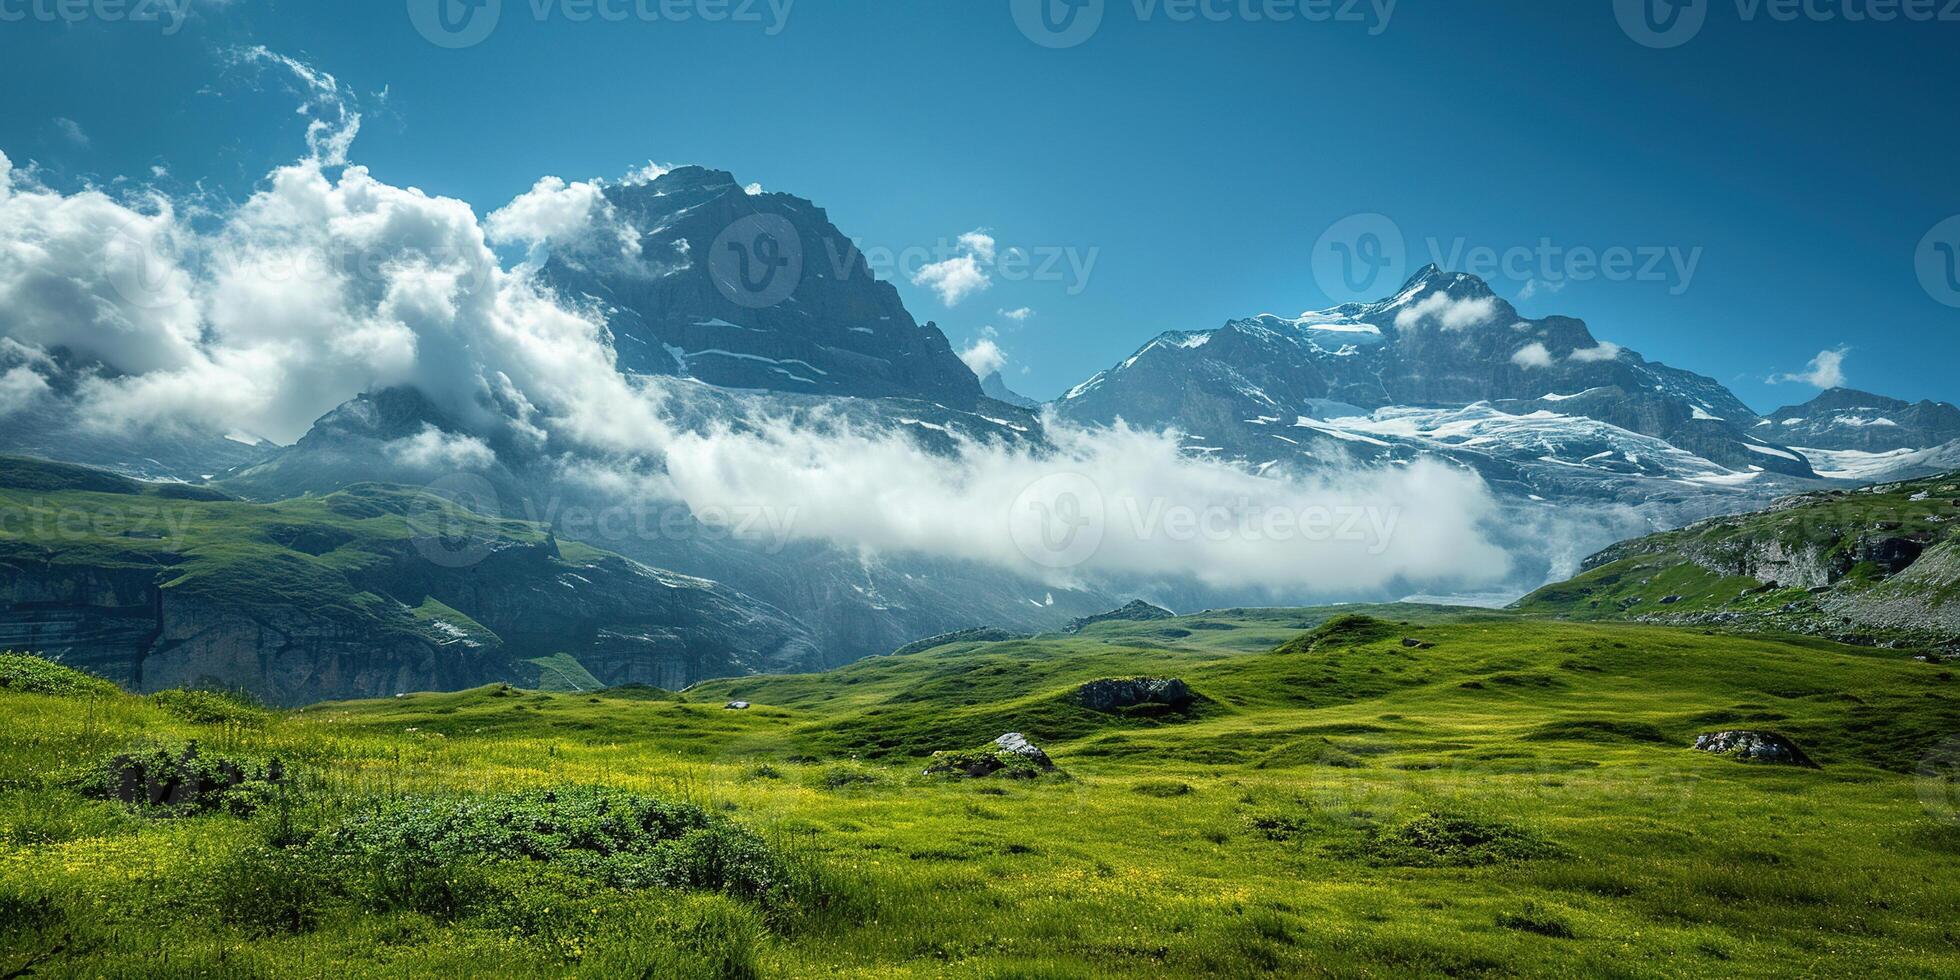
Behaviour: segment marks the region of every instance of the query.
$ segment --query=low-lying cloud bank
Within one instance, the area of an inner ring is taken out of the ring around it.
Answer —
[[[467,431],[426,431],[389,450],[397,461],[459,471],[491,465],[490,433],[571,470],[670,496],[698,514],[771,507],[791,536],[877,553],[918,553],[972,560],[1062,586],[1140,578],[1190,580],[1212,588],[1262,588],[1293,599],[1375,590],[1487,589],[1512,573],[1502,516],[1475,474],[1434,461],[1284,479],[1182,453],[1175,433],[1047,425],[1045,446],[953,437],[953,451],[930,449],[905,431],[807,427],[760,415],[740,427],[682,428],[665,409],[664,384],[618,373],[603,313],[553,295],[534,280],[535,255],[507,267],[491,244],[540,245],[589,236],[607,213],[592,184],[549,177],[484,220],[467,203],[388,184],[347,158],[361,119],[331,75],[266,51],[242,56],[295,73],[308,93],[307,156],[272,172],[244,203],[221,209],[155,192],[56,191],[0,153],[0,416],[56,396],[87,426],[247,432],[286,444],[300,437],[312,421],[360,392],[415,386]],[[622,262],[637,255],[636,235],[616,245]],[[1459,312],[1434,311],[1447,327]]]

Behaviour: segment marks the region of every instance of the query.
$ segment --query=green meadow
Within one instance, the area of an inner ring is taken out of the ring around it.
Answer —
[[[824,675],[717,680],[683,691],[599,689],[572,657],[539,664],[550,691],[495,687],[276,711],[210,691],[134,696],[29,657],[0,658],[0,976],[953,976],[1960,975],[1959,684],[1948,667],[1891,651],[1623,624],[1582,624],[1421,606],[1352,610],[1235,610],[874,658]],[[230,767],[240,785],[180,803],[127,803],[116,793],[117,756],[166,767],[193,741],[204,774]],[[933,751],[970,752],[1008,731],[1026,733],[1059,768],[1032,778],[925,775]],[[1818,768],[1749,763],[1691,750],[1696,734],[1740,727],[1791,738]],[[1182,679],[1191,703],[1092,711],[1074,693],[1085,681],[1139,676]]]

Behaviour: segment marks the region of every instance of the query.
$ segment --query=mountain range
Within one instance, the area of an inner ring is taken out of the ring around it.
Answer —
[[[1046,452],[1054,425],[1176,430],[1187,455],[1228,461],[1268,477],[1392,469],[1428,458],[1480,474],[1520,538],[1551,537],[1532,518],[1594,514],[1567,533],[1573,540],[1517,541],[1570,561],[1629,536],[1751,509],[1779,496],[1960,469],[1960,413],[1953,405],[1827,390],[1808,404],[1759,415],[1718,382],[1597,338],[1582,320],[1525,317],[1477,277],[1428,266],[1382,300],[1287,316],[1259,313],[1209,330],[1164,332],[1044,406],[1011,391],[997,372],[982,380],[962,362],[935,323],[918,323],[850,239],[812,202],[745,188],[731,174],[698,166],[604,187],[615,235],[555,243],[533,262],[536,279],[567,302],[603,310],[617,370],[632,384],[661,384],[664,417],[680,433],[744,432],[775,423],[798,431],[901,434],[919,453],[949,459],[968,443]],[[390,687],[451,685],[509,675],[533,658],[574,653],[593,675],[676,686],[761,669],[824,669],[890,651],[921,637],[981,626],[1028,634],[1062,627],[1140,596],[1171,607],[1252,604],[1271,597],[1159,578],[1055,586],[1030,575],[943,555],[873,550],[817,539],[755,542],[684,512],[656,533],[605,534],[574,525],[564,515],[621,505],[619,484],[579,478],[592,469],[658,478],[659,462],[606,459],[528,433],[520,425],[459,418],[410,385],[371,390],[323,415],[300,440],[279,447],[235,432],[98,432],[63,411],[62,391],[0,426],[0,450],[206,488],[223,504],[265,508],[263,523],[307,524],[278,516],[280,507],[322,515],[328,538],[354,533],[345,508],[403,509],[387,486],[428,487],[474,507],[509,539],[497,547],[504,593],[487,593],[429,571],[403,571],[400,534],[386,547],[342,543],[280,562],[358,559],[336,622],[288,629],[253,613],[214,633],[155,598],[196,594],[195,585],[150,558],[116,557],[99,566],[117,572],[63,577],[47,542],[14,542],[4,627],[23,645],[122,624],[102,670],[140,685],[196,678],[201,670],[281,699],[385,693]],[[480,648],[460,661],[443,630],[415,618],[428,600],[443,602],[481,629]],[[1575,570],[1556,556],[1523,565],[1511,597]],[[59,390],[100,368],[53,352]],[[545,626],[579,638],[576,650],[539,646]],[[533,600],[563,588],[584,613]],[[151,632],[168,641],[182,663],[164,667]],[[381,652],[357,653],[368,633],[391,637]],[[168,484],[144,483],[124,494],[165,494]],[[98,587],[131,567],[144,570],[125,584]]]

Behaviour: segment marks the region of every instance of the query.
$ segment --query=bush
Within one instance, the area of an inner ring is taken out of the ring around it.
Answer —
[[[95,695],[116,693],[119,689],[109,680],[36,656],[7,652],[0,654],[0,690],[49,695]]]
[[[1366,855],[1383,864],[1410,866],[1475,866],[1559,856],[1564,850],[1524,829],[1502,823],[1442,812],[1426,812],[1386,832],[1372,834],[1362,848]]]
[[[332,881],[319,870],[315,862],[304,850],[254,844],[232,854],[214,870],[211,883],[214,902],[223,921],[259,935],[294,934],[310,931],[319,921],[322,903],[334,891]]]
[[[475,800],[405,800],[350,819],[314,840],[324,860],[342,869],[370,905],[454,918],[482,905],[493,894],[492,871],[505,864],[534,861],[564,874],[620,889],[671,888],[722,891],[772,908],[821,902],[816,879],[751,832],[694,806],[601,789],[524,792]]]
[[[1541,909],[1534,902],[1526,902],[1519,913],[1501,913],[1496,916],[1496,924],[1501,927],[1529,932],[1553,938],[1570,939],[1575,937],[1575,933],[1567,922]]]
[[[123,753],[102,762],[83,781],[84,792],[97,798],[117,800],[159,816],[186,816],[222,810],[237,816],[249,816],[261,807],[284,798],[291,791],[284,765],[276,758],[265,762],[203,754],[196,741],[189,741],[180,749],[162,744]]]
[[[233,724],[256,727],[266,721],[266,712],[251,700],[248,694],[190,689],[178,689],[158,692],[149,696],[148,700],[173,717],[195,724]]]

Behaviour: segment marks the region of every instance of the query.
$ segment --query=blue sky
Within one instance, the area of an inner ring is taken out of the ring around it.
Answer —
[[[1834,20],[1782,22],[1748,0],[1706,0],[1705,26],[1679,48],[1643,47],[1621,29],[1611,0],[1504,4],[1401,0],[1386,20],[1363,3],[1358,22],[1248,20],[1268,0],[1212,0],[1219,19],[1178,20],[1159,0],[1108,0],[1096,31],[1071,48],[1043,47],[1021,31],[1006,3],[945,0],[755,3],[753,20],[680,22],[643,20],[628,0],[624,22],[578,21],[562,0],[505,0],[495,30],[473,47],[445,49],[416,31],[404,0],[326,4],[271,0],[200,3],[178,31],[158,23],[47,20],[48,0],[0,0],[0,52],[0,151],[63,188],[168,170],[163,186],[243,196],[266,172],[304,149],[288,81],[228,65],[227,50],[258,44],[316,65],[359,93],[365,124],[352,156],[383,180],[465,199],[485,214],[546,176],[615,176],[648,161],[707,164],[816,201],[866,246],[929,251],[981,227],[1006,247],[1094,262],[1086,277],[994,274],[992,287],[949,308],[929,289],[900,281],[909,306],[961,344],[996,328],[1012,385],[1045,398],[1117,360],[1162,329],[1207,329],[1235,316],[1330,306],[1313,261],[1317,241],[1350,214],[1383,214],[1406,241],[1406,266],[1470,251],[1613,249],[1662,257],[1659,280],[1593,274],[1561,257],[1543,270],[1572,280],[1556,292],[1498,272],[1492,284],[1530,315],[1578,315],[1603,337],[1724,381],[1758,410],[1809,398],[1815,389],[1769,376],[1801,372],[1818,352],[1843,348],[1849,384],[1903,397],[1960,400],[1960,312],[1922,289],[1913,256],[1932,227],[1960,211],[1953,93],[1960,90],[1960,23],[1847,21],[1872,0],[1814,0]]]

